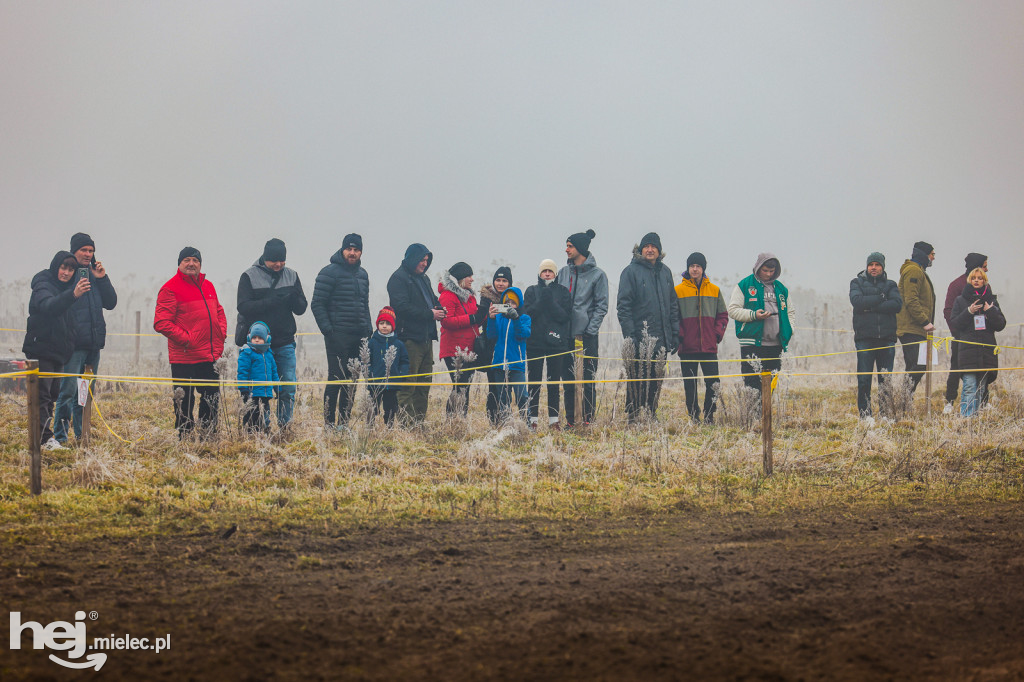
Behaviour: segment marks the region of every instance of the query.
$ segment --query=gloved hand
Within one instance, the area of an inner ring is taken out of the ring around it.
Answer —
[[[244,390],[240,389],[240,394],[242,399],[244,403],[248,403],[250,400],[251,394],[249,390]]]
[[[514,308],[511,308],[505,312],[504,315],[507,319],[512,320],[518,319],[519,315],[518,311]]]

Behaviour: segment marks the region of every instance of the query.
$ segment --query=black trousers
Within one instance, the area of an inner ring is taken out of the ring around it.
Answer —
[[[372,413],[371,422],[382,410],[384,421],[390,427],[394,422],[399,410],[398,397],[398,387],[387,388],[376,386],[370,388],[372,400]]]
[[[350,360],[354,359],[358,360],[362,339],[357,336],[346,336],[332,339],[327,351],[328,381],[348,380],[350,376],[348,365]],[[354,392],[344,385],[338,384],[329,384],[325,387],[324,396],[324,423],[333,426],[336,422],[342,425],[347,424],[352,411],[351,396]]]
[[[717,353],[680,353],[680,358],[687,409],[690,416],[694,421],[703,421],[708,424],[713,423],[720,386],[718,358]],[[705,397],[703,411],[701,413],[698,390],[698,369],[703,372],[705,379]]]
[[[250,396],[245,406],[242,416],[242,423],[245,430],[250,433],[268,433],[271,410],[269,397],[260,397]]]
[[[193,380],[218,381],[219,377],[210,361],[190,364],[171,363],[171,374],[174,379],[183,381],[174,385],[175,426],[178,432],[179,438],[183,438],[197,427],[206,435],[216,431],[218,419],[220,394],[218,384],[213,384],[194,386],[184,385]],[[198,394],[198,414],[196,419],[193,416]],[[179,398],[179,388],[181,393]]]
[[[39,417],[41,430],[40,443],[44,444],[54,436],[52,423],[55,404],[58,398],[63,378],[59,377],[38,377],[39,395]],[[38,359],[39,372],[50,373],[64,373],[64,364],[46,359]],[[77,389],[76,389],[75,400],[77,405]]]
[[[599,351],[599,338],[596,334],[582,336],[584,355],[588,358],[583,360],[583,381],[591,381],[595,380]],[[582,385],[583,393],[583,410],[582,421],[588,424],[593,421],[596,410],[596,391],[594,383],[587,383]],[[564,392],[565,411],[567,424],[572,427],[576,422],[575,407],[577,384],[566,384]],[[575,355],[563,355],[563,365],[562,378],[567,381],[576,381],[575,370]]]
[[[553,420],[557,421],[559,417],[560,387],[559,382],[563,373],[563,361],[570,356],[562,355],[556,357],[528,359],[529,405],[529,418],[538,418],[541,388],[540,384],[544,371],[545,362],[547,367],[546,377],[547,383],[547,401],[549,421]],[[542,356],[550,352],[537,352]],[[554,350],[549,353],[556,353],[562,351]]]
[[[945,401],[948,403],[955,403],[957,399],[959,388],[962,378],[962,373],[953,370],[959,370],[959,344],[951,343],[950,366],[951,371],[947,378],[945,394]]]
[[[926,337],[912,334],[904,334],[899,337],[904,356],[906,372],[909,372],[911,393],[913,393],[924,376],[925,365],[918,364],[921,342],[926,342]]]
[[[761,372],[778,372],[781,368],[781,359],[782,350],[781,346],[741,346],[741,373],[748,376],[743,377],[745,386],[761,391],[761,377],[756,373]],[[755,367],[755,360],[760,360],[760,368]]]
[[[627,375],[630,380],[626,385],[626,406],[627,420],[632,423],[646,410],[651,417],[655,417],[661,386],[660,377],[664,376],[664,361],[660,362],[656,359],[665,347],[659,340],[650,354],[650,358],[635,359],[629,362]],[[640,342],[634,338],[635,347],[640,347]]]
[[[475,370],[464,368],[457,372],[455,368],[455,357],[447,357],[443,359],[448,369],[453,386],[446,405],[446,414],[450,416],[457,413],[465,417],[468,413],[469,392]]]

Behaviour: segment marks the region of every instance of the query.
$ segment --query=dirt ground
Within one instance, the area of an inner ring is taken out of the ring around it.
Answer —
[[[68,546],[55,539],[40,544],[6,543],[0,591],[5,610],[21,610],[23,621],[73,620],[75,610],[95,611],[99,619],[87,622],[88,635],[172,636],[169,651],[112,651],[100,673],[64,670],[25,641],[21,650],[0,653],[0,677],[7,679],[293,679],[488,679],[1005,680],[1024,680],[1024,514],[1018,505],[994,504],[961,508],[830,510],[763,516],[693,512],[572,522],[479,520],[267,535],[242,527],[225,539],[222,532],[126,541],[110,539]]]

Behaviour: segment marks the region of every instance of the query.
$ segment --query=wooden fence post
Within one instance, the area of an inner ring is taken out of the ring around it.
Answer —
[[[93,401],[91,389],[87,394],[85,407],[83,407],[82,420],[82,443],[83,447],[87,447],[90,443],[91,420],[92,404]],[[92,366],[86,365],[84,369],[85,378],[90,388],[92,383],[92,377],[94,373]],[[76,393],[76,401],[77,399],[77,391]]]
[[[932,343],[933,335],[927,334],[925,342],[925,386],[926,408],[926,416],[931,416],[931,411],[932,374]]]
[[[134,363],[137,368],[139,364],[141,355],[141,311],[135,311],[135,350]]]
[[[574,378],[577,382],[581,381],[583,377],[583,355],[584,351],[583,341],[581,336],[575,337]],[[575,383],[575,423],[580,426],[585,420],[583,412],[583,400],[584,384]]]
[[[761,372],[762,414],[763,465],[765,476],[773,475],[773,444],[772,421],[772,372]]]
[[[30,460],[30,489],[32,495],[41,495],[41,431],[39,395],[39,378],[38,373],[39,365],[37,360],[28,360],[26,364],[29,373],[26,378],[27,403],[28,415],[28,433]]]

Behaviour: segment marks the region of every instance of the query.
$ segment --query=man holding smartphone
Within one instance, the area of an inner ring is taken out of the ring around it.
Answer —
[[[87,365],[91,367],[94,373],[98,372],[100,352],[105,346],[106,329],[103,310],[114,310],[117,302],[117,296],[104,267],[95,257],[95,244],[87,233],[77,233],[70,239],[70,249],[79,266],[74,276],[76,280],[87,279],[92,287],[71,306],[71,313],[75,335],[75,349],[62,372],[69,374],[82,374]],[[76,439],[81,437],[83,411],[77,400],[77,377],[63,377],[54,418],[54,438],[63,445],[67,442],[69,426],[73,426]]]
[[[765,252],[758,255],[751,275],[740,281],[735,288],[727,306],[729,317],[733,319],[743,361],[741,365],[745,385],[760,392],[761,388],[760,372],[778,372],[781,367],[781,355],[787,348],[793,332],[793,312],[788,290],[778,279],[781,273],[781,261],[772,253]]]

